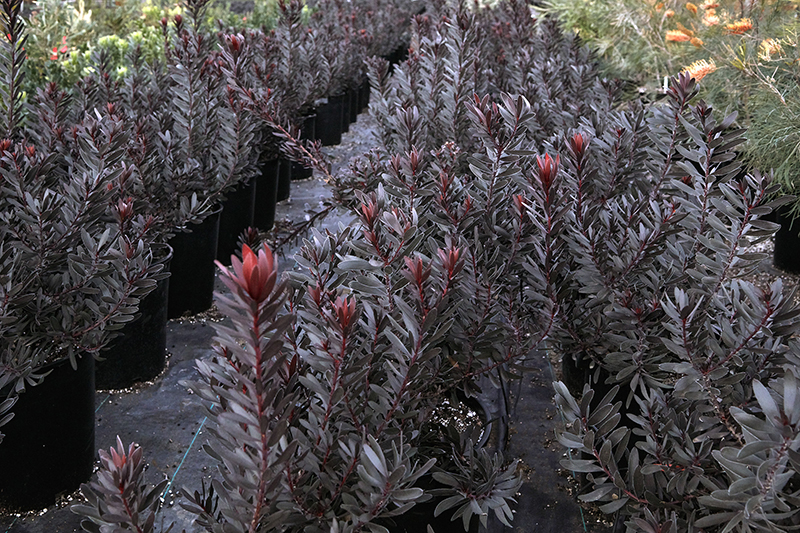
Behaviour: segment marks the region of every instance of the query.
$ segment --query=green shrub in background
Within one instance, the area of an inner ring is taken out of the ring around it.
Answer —
[[[181,13],[182,9],[177,4],[165,5],[156,0],[117,0],[113,2],[90,0],[78,0],[71,2],[60,0],[39,0],[29,5],[26,23],[27,43],[26,78],[25,83],[26,93],[30,94],[47,82],[56,82],[61,88],[67,88],[89,73],[92,54],[103,49],[114,62],[110,70],[123,75],[125,53],[132,46],[141,46],[143,56],[149,61],[163,58],[163,40],[160,29],[161,19]]]
[[[159,0],[77,0],[70,2],[63,0],[38,0],[28,5],[26,26],[29,37],[25,47],[29,57],[26,63],[26,91],[29,95],[46,82],[56,82],[61,88],[68,88],[91,71],[92,54],[103,50],[112,62],[109,69],[120,77],[126,72],[124,56],[131,47],[141,46],[145,61],[163,60],[163,39],[160,28],[162,19],[171,20],[175,15],[184,13],[180,2]],[[206,13],[206,22],[212,27],[222,27],[229,31],[238,31],[244,28],[272,30],[279,16],[278,0],[257,0],[253,2],[230,0],[215,2]],[[312,9],[303,7],[304,23],[308,21]]]
[[[215,23],[219,22],[224,28],[246,28],[270,30],[274,28],[280,14],[277,0],[257,0],[253,2],[244,2],[238,0],[219,1],[210,6],[207,16]]]

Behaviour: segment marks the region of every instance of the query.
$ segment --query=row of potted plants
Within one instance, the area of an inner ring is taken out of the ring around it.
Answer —
[[[404,511],[426,495],[417,482],[430,462],[408,463],[414,456],[439,459],[435,480],[463,520],[495,508],[502,517],[518,482],[510,468],[460,442],[443,458],[420,440],[419,424],[447,392],[460,386],[470,392],[478,375],[512,378],[514,362],[543,344],[566,355],[565,369],[578,371],[599,393],[584,389],[580,403],[560,384],[556,391],[573,424],[559,438],[586,456],[567,465],[588,474],[594,490],[583,497],[627,518],[630,530],[738,529],[791,526],[797,470],[796,346],[792,342],[797,312],[779,284],[764,291],[736,277],[759,259],[742,248],[743,238],[766,239],[775,227],[758,219],[778,204],[762,205],[773,189],[767,177],[738,173],[732,118],[717,122],[707,104],[690,105],[696,87],[688,75],[672,82],[666,106],[614,110],[616,87],[598,82],[590,53],[550,23],[531,24],[528,5],[507,1],[496,8],[474,11],[437,5],[413,22],[411,56],[390,78],[385,63],[372,61],[373,111],[379,122],[384,149],[354,165],[351,174],[330,177],[339,199],[359,215],[362,232],[347,230],[337,235],[314,235],[300,260],[310,274],[291,279],[292,292],[277,284],[268,252],[248,254],[229,276],[234,295],[228,310],[240,331],[221,330],[220,362],[200,365],[205,379],[194,387],[199,393],[227,398],[215,414],[218,425],[215,449],[224,481],[213,485],[220,502],[199,493],[188,498],[209,529],[246,520],[241,529],[270,526],[268,511],[288,520],[356,530]],[[231,84],[242,105],[287,137],[289,154],[311,158],[322,173],[328,170],[315,148],[295,142],[296,133],[282,125],[266,93],[253,92],[245,81]],[[106,469],[132,472],[132,488],[142,481],[121,448]],[[273,333],[250,329],[254,323],[270,323]],[[263,447],[274,439],[280,458]],[[629,388],[619,398],[615,381]],[[480,491],[494,487],[495,500]],[[308,472],[325,473],[311,482]],[[101,522],[105,513],[90,511]]]
[[[5,508],[36,508],[49,504],[58,493],[73,489],[91,473],[94,453],[93,430],[94,356],[110,355],[96,375],[104,387],[130,386],[132,380],[151,379],[163,368],[166,301],[149,302],[158,316],[139,321],[139,328],[158,333],[152,351],[157,361],[144,363],[141,345],[122,354],[103,351],[140,312],[145,296],[170,294],[170,315],[199,310],[192,301],[174,302],[197,296],[197,285],[190,276],[207,264],[212,285],[215,247],[204,261],[193,256],[201,243],[184,240],[220,213],[216,206],[259,172],[259,158],[272,159],[278,144],[234,87],[244,87],[263,98],[283,126],[292,130],[302,102],[317,103],[320,78],[291,62],[322,56],[320,47],[311,47],[325,29],[300,22],[301,2],[279,2],[280,18],[274,32],[249,31],[247,35],[213,34],[206,25],[206,1],[188,1],[182,14],[161,21],[162,59],[149,57],[140,45],[131,46],[126,56],[127,72],[119,77],[109,52],[101,48],[92,55],[92,69],[73,86],[65,88],[52,81],[31,94],[25,92],[26,35],[21,0],[6,0],[1,7],[5,38],[1,42],[3,120],[1,150],[3,181],[2,261],[4,330],[0,366],[1,423],[6,434],[0,448],[0,500]],[[363,10],[358,22],[366,34],[380,20]],[[42,380],[67,387],[53,397],[37,398],[46,394]],[[80,441],[67,446],[67,428],[81,429]],[[241,54],[243,43],[260,43],[259,54]],[[58,431],[41,422],[49,417],[64,424]],[[202,240],[216,241],[217,233],[214,224]],[[165,286],[168,269],[173,272],[171,288]],[[400,18],[405,11],[397,7],[390,16]],[[383,46],[396,47],[398,43],[379,39]],[[385,34],[386,39],[400,38],[397,31]],[[49,439],[34,445],[28,437]],[[322,80],[322,89],[331,89],[330,81]],[[302,88],[302,100],[291,99]],[[339,11],[355,7],[339,3]],[[140,340],[134,331],[127,339]],[[212,302],[210,287],[206,307]]]
[[[556,397],[569,422],[557,438],[578,455],[562,464],[585,477],[590,487],[580,500],[596,503],[628,531],[715,531],[790,530],[796,525],[800,435],[797,332],[800,312],[781,280],[762,288],[743,278],[764,258],[749,248],[773,235],[778,226],[761,218],[790,198],[767,201],[778,192],[769,174],[744,173],[738,152],[743,132],[697,97],[697,81],[686,73],[670,80],[664,103],[620,105],[620,84],[599,80],[593,55],[551,21],[535,21],[527,4],[509,0],[494,7],[476,9],[436,2],[412,21],[410,56],[389,75],[385,61],[370,60],[371,111],[378,121],[382,147],[352,164],[349,172],[327,176],[336,200],[356,213],[359,222],[336,233],[313,233],[296,259],[303,270],[279,279],[269,250],[243,250],[244,259],[223,272],[233,296],[219,299],[234,325],[218,327],[218,356],[198,364],[201,379],[190,387],[213,404],[210,449],[219,469],[209,491],[185,491],[186,504],[206,530],[269,530],[382,531],[430,496],[440,498],[435,515],[453,508],[466,529],[493,511],[504,522],[520,481],[514,467],[463,439],[431,443],[424,423],[439,404],[458,389],[474,395],[479,375],[496,382],[518,377],[526,355],[540,348],[561,354],[566,383],[555,383]],[[100,478],[123,482],[128,499],[97,481],[84,490],[91,505],[77,509],[95,524],[132,523],[122,509],[135,508],[151,525],[154,506],[141,476],[141,450],[119,446],[105,459]],[[330,173],[318,150],[282,130],[290,154]],[[281,130],[267,104],[237,85],[256,113]]]
[[[555,25],[533,26],[527,6],[517,3],[510,9],[493,11],[479,22],[475,13],[439,5],[431,15],[415,19],[409,60],[396,68],[395,77],[372,78],[374,99],[369,107],[385,129],[413,123],[401,109],[382,114],[391,105],[383,95],[390,95],[398,105],[415,106],[400,84],[417,87],[421,98],[439,98],[450,107],[425,117],[449,125],[456,135],[432,153],[418,150],[396,155],[385,145],[375,159],[356,162],[353,173],[332,177],[316,146],[301,143],[291,131],[284,131],[288,152],[315,165],[335,187],[334,196],[358,215],[360,223],[335,234],[314,233],[295,260],[305,269],[279,282],[270,250],[243,251],[243,260],[234,259],[232,271],[222,270],[233,296],[218,297],[218,304],[234,325],[218,327],[218,357],[199,363],[201,381],[188,384],[199,397],[215,402],[211,411],[212,455],[219,463],[219,479],[210,491],[186,491],[184,506],[198,515],[198,523],[209,530],[388,530],[401,531],[409,510],[434,496],[436,514],[447,511],[467,529],[486,523],[490,512],[506,523],[512,518],[510,506],[520,483],[515,461],[507,465],[501,456],[473,446],[474,435],[437,431],[425,423],[446,398],[457,402],[458,391],[474,396],[480,376],[507,379],[511,365],[543,339],[525,334],[540,314],[533,292],[519,293],[519,279],[537,246],[525,208],[512,202],[513,162],[503,155],[503,168],[482,172],[493,164],[480,152],[494,146],[517,147],[521,138],[508,139],[498,127],[499,107],[487,100],[473,101],[471,79],[451,90],[462,91],[463,99],[453,104],[438,88],[428,85],[425,73],[441,72],[446,76],[480,72],[473,62],[488,61],[474,33],[526,13],[518,28],[526,34],[526,52],[542,58],[556,51],[568,59],[572,42],[565,41]],[[123,481],[132,498],[120,499],[99,481],[84,489],[90,504],[76,509],[98,525],[116,520],[152,524],[152,509],[141,474],[142,451],[120,445],[106,456],[101,478]],[[507,100],[508,112],[522,124],[533,116],[523,97]],[[269,122],[275,120],[268,105],[251,94],[253,107]],[[428,149],[418,125],[403,144]],[[481,169],[468,179],[467,149]],[[509,204],[518,209],[496,222],[487,213],[505,213]],[[386,74],[388,62],[375,59],[373,67]],[[136,509],[137,516],[119,519],[121,510]],[[535,194],[532,182],[523,188]]]

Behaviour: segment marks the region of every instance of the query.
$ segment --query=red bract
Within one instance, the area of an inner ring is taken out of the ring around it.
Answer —
[[[365,225],[369,228],[373,227],[377,218],[378,211],[378,207],[374,202],[372,198],[368,198],[366,203],[362,203],[361,210],[363,215],[362,220]]]
[[[525,199],[522,195],[514,195],[512,199],[515,206],[517,212],[517,216],[522,216],[525,211],[526,204]]]
[[[425,267],[420,257],[411,258],[409,257],[404,257],[405,263],[408,269],[407,278],[418,287],[422,285],[429,277],[431,273],[430,267],[426,268]]]
[[[537,155],[536,160],[539,171],[539,180],[545,193],[548,193],[551,186],[554,181],[557,174],[560,161],[560,155],[557,155],[555,159],[551,158],[549,154],[546,154],[543,158]]]
[[[229,47],[234,56],[237,57],[240,52],[242,47],[242,43],[239,37],[233,35],[228,37]]]
[[[109,461],[118,469],[123,467],[127,460],[128,456],[125,452],[119,437],[117,437],[118,441],[118,447],[119,451],[113,447],[109,449],[110,454],[106,454],[104,450],[100,450],[99,453],[102,460]],[[128,453],[132,453],[135,448],[135,444],[131,443]]]
[[[336,320],[343,332],[347,333],[353,323],[353,320],[356,314],[356,306],[355,299],[338,297],[333,304]]]
[[[271,251],[265,244],[257,255],[245,244],[242,249],[243,262],[236,257],[232,257],[232,266],[234,273],[232,274],[217,261],[218,266],[240,287],[257,303],[265,301],[274,287],[277,276],[274,259]]]
[[[581,133],[576,133],[570,140],[570,146],[572,150],[577,156],[581,156],[584,152],[588,144],[588,139]]]
[[[133,214],[133,199],[129,197],[125,200],[120,199],[117,204],[116,208],[120,221],[128,220]]]
[[[461,254],[461,249],[453,246],[446,249],[438,249],[437,253],[440,259],[449,279],[452,279],[460,271],[463,266],[463,262],[458,262]]]

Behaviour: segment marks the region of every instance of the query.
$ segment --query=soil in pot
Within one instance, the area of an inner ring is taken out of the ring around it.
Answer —
[[[98,390],[127,388],[139,383],[152,380],[162,372],[166,363],[168,297],[169,293],[169,276],[157,281],[156,288],[140,301],[139,316],[123,328],[120,336],[116,338],[108,349],[101,353],[102,360],[96,361],[95,372],[95,385]],[[169,245],[163,245],[163,250],[158,261],[164,265],[164,271],[168,273],[173,253]]]
[[[254,225],[254,217],[257,189],[257,181],[254,177],[245,183],[241,184],[227,195],[227,199],[223,203],[223,208],[220,217],[220,223],[216,258],[224,264],[228,264],[231,256],[236,250],[239,236],[245,229]]]
[[[77,360],[77,369],[73,369],[68,359],[46,365],[40,372],[50,372],[38,386],[28,386],[12,409],[15,417],[2,429],[6,436],[0,446],[0,510],[4,512],[25,511],[39,509],[52,505],[59,495],[71,493],[90,478],[94,468],[95,450],[95,361],[93,357],[85,355]],[[0,391],[0,398],[5,398],[9,391]]]
[[[173,258],[170,265],[171,274],[168,297],[168,318],[177,318],[186,314],[195,314],[209,309],[212,305],[215,276],[215,268],[214,261],[216,257],[221,207],[211,212],[202,223],[191,226],[191,232],[178,233],[170,241],[170,245],[173,249]]]
[[[254,225],[261,230],[268,231],[274,226],[276,204],[277,200],[279,159],[275,158],[263,163],[260,168],[261,172],[257,178],[254,213]]]

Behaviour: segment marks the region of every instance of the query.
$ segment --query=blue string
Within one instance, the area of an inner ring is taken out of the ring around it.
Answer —
[[[166,495],[169,491],[175,479],[185,460],[193,446],[204,425],[207,420],[207,415],[201,423],[196,432],[191,442],[172,477],[172,478],[161,496],[161,500],[164,501]]]
[[[100,409],[110,397],[110,394],[107,394],[107,395],[100,403],[96,409],[95,413],[97,413]]]
[[[14,518],[14,519],[6,531],[6,533],[10,533],[11,529],[15,524],[19,517],[18,516]]]

